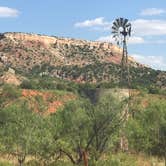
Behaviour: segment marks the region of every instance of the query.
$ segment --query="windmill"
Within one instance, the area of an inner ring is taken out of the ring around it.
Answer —
[[[129,108],[130,110],[131,103],[130,98],[131,100],[131,94],[130,90],[131,86],[130,81],[130,76],[128,60],[127,43],[127,37],[128,39],[131,35],[131,23],[129,23],[128,19],[122,18],[118,18],[113,22],[112,31],[113,37],[117,43],[118,45],[122,45],[123,49],[122,50],[121,67],[121,72],[120,85],[122,86],[127,85],[127,86],[129,93],[129,99],[127,104],[125,108],[124,109],[124,114],[126,119],[128,118]],[[127,140],[124,132],[122,130],[121,133],[121,137],[120,146],[123,151],[128,150],[128,140]]]
[[[122,86],[127,84],[129,90],[130,88],[130,78],[129,67],[128,60],[127,43],[127,37],[128,39],[131,35],[131,23],[129,23],[128,19],[122,18],[118,18],[113,22],[112,31],[113,37],[117,43],[118,45],[122,45],[123,49],[122,53],[121,66],[121,77],[120,82]]]

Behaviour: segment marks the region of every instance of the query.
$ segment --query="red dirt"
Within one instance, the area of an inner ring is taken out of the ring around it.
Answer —
[[[59,108],[63,107],[66,102],[73,100],[77,97],[72,94],[66,94],[60,97],[56,96],[54,93],[50,92],[43,92],[35,90],[28,90],[24,89],[23,91],[22,89],[22,96],[26,98],[31,99],[34,97],[39,96],[42,98],[44,103],[42,104],[46,105],[46,109],[43,113],[47,115],[53,113],[55,113]],[[39,103],[36,101],[31,101],[31,106],[35,112],[41,112],[40,108],[39,107]]]
[[[147,100],[143,100],[142,102],[142,106],[145,108],[147,108],[149,104],[149,101]]]
[[[56,112],[57,109],[63,106],[64,103],[60,102],[62,101],[55,101],[51,103],[50,103],[48,107],[47,114],[48,114]]]
[[[114,55],[116,56],[112,56],[106,59],[110,62],[112,62],[116,64],[120,64],[121,63],[121,59],[119,55]]]

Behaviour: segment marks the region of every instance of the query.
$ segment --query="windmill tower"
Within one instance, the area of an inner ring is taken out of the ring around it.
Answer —
[[[122,45],[123,49],[122,51],[121,68],[121,72],[120,85],[122,86],[127,85],[128,89],[130,89],[130,78],[129,67],[128,60],[127,43],[127,37],[128,39],[131,35],[131,23],[129,23],[128,19],[122,18],[118,18],[113,22],[112,31],[113,37],[117,43],[118,45]]]

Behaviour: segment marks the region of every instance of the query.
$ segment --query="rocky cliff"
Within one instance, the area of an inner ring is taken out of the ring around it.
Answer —
[[[95,63],[95,61],[115,63],[115,64],[119,64],[121,59],[121,49],[118,47],[109,43],[95,42],[83,40],[79,40],[67,38],[50,37],[48,36],[32,34],[18,33],[5,33],[1,35],[0,48],[0,53],[1,61],[14,67],[22,66],[28,69],[32,69],[34,65],[39,65],[44,62],[51,63],[51,65],[81,65]],[[134,59],[130,57],[130,61],[134,66],[141,65],[134,60]]]
[[[118,82],[120,75],[120,65],[121,59],[122,49],[116,46],[111,43],[91,41],[73,39],[69,38],[62,38],[51,36],[39,35],[35,34],[17,33],[4,33],[0,35],[0,64],[1,68],[12,68],[19,72],[26,73],[45,75],[49,75],[53,77],[57,77],[65,79],[72,80],[79,82],[83,82],[87,81],[92,82],[100,82],[104,81]],[[143,65],[137,62],[131,57],[129,55],[129,63],[132,69],[131,74],[133,74],[133,78],[139,77],[143,77],[145,73],[150,78],[149,69]],[[135,70],[139,70],[140,71],[135,73]]]

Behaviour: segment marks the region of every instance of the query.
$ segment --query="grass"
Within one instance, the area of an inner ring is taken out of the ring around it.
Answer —
[[[143,154],[136,154],[122,153],[118,153],[116,154],[110,154],[109,156],[105,156],[100,160],[97,162],[95,162],[89,161],[89,165],[92,166],[165,166],[164,163],[164,161],[159,159],[159,158],[151,156],[152,157],[147,156]],[[9,159],[1,156],[0,159],[0,166],[11,166],[16,165],[17,161],[16,159],[12,157],[12,158]],[[47,166],[73,166],[73,165],[70,161],[66,160],[60,160],[58,161],[53,163]],[[28,157],[26,163],[23,165],[28,166],[39,166],[40,164],[39,162],[31,157]],[[82,166],[81,164],[80,166]]]

